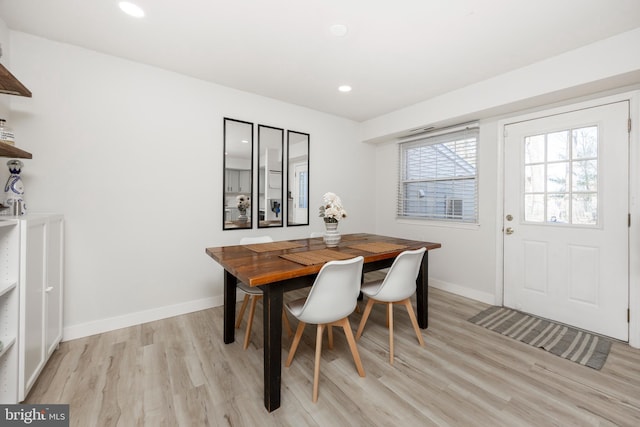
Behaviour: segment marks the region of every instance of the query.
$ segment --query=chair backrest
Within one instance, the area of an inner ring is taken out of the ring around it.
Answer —
[[[361,283],[363,264],[363,257],[359,256],[351,259],[340,261],[330,261],[323,266],[317,276],[300,313],[297,317],[305,323],[318,324],[334,322],[346,317],[353,312],[356,306]]]
[[[264,243],[273,242],[273,238],[269,236],[258,236],[254,237],[245,237],[241,238],[240,243],[241,245],[252,244]]]
[[[311,232],[310,236],[311,238],[322,237],[324,236],[324,233],[322,232]]]
[[[426,248],[419,248],[421,249],[405,251],[397,256],[385,277],[376,295],[371,295],[376,299],[384,301],[399,301],[409,297],[416,291],[416,281],[420,267]]]

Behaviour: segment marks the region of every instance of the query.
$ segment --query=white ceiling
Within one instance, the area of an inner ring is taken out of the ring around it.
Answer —
[[[0,0],[0,16],[9,28],[155,66],[216,83],[359,121],[363,121],[488,78],[635,28],[640,26],[640,0],[219,0],[131,0],[145,10],[146,18],[137,19],[124,15],[117,6],[118,0]],[[328,28],[337,23],[348,25],[348,34],[343,37],[333,36]],[[337,86],[351,84],[353,91],[346,94],[338,92]]]

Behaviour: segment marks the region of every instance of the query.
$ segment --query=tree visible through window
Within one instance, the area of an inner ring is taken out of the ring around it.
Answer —
[[[580,128],[562,130],[549,133],[524,137],[524,218],[526,222],[590,225],[597,225],[598,221],[598,126],[589,126]]]
[[[400,144],[400,170],[398,200],[398,216],[405,218],[447,220],[477,223],[477,177],[476,156],[479,130],[475,127],[454,132],[429,136]]]

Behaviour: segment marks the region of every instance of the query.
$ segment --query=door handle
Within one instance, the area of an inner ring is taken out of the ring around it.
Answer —
[[[508,227],[505,229],[505,233],[508,235],[510,235],[514,233],[514,229],[512,227]]]

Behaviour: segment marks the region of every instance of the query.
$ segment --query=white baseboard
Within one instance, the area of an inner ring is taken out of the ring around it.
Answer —
[[[481,302],[492,305],[496,305],[496,299],[494,294],[483,292],[458,285],[435,279],[429,277],[429,286],[438,289]]]
[[[161,307],[120,316],[89,322],[82,324],[65,327],[63,331],[63,341],[68,341],[114,330],[137,325],[153,321],[202,310],[223,305],[223,296],[218,296],[196,300],[174,305]]]
[[[85,323],[64,328],[62,341],[67,341],[149,322],[189,313],[223,305],[224,301],[222,296],[212,297],[133,313],[124,315]],[[458,295],[493,305],[495,301],[494,295],[454,284],[430,278],[429,286]],[[243,294],[238,294],[237,301],[241,300]]]

